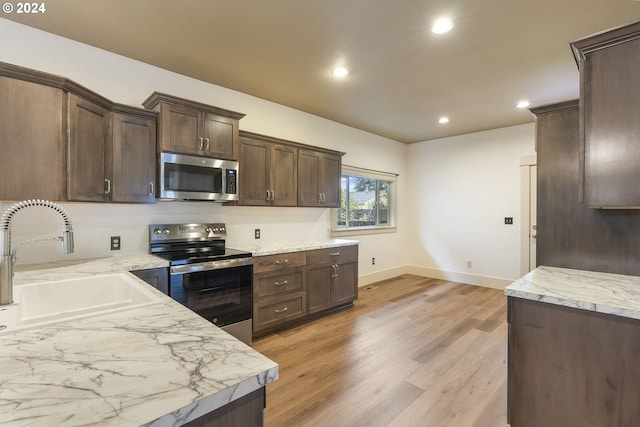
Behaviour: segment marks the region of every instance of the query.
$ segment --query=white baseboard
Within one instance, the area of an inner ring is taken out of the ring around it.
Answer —
[[[425,267],[406,265],[386,270],[365,275],[359,276],[359,286],[365,286],[375,282],[395,277],[404,274],[412,274],[420,276],[452,281],[473,285],[498,289],[502,289],[514,282],[514,280],[456,272],[442,270]]]

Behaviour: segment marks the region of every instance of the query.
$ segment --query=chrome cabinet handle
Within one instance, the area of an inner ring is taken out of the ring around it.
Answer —
[[[104,194],[110,194],[111,192],[111,181],[112,180],[108,179],[103,180],[105,181],[106,188]]]
[[[288,280],[283,280],[285,281],[276,281],[274,282],[275,286],[281,286],[286,285],[288,284]]]
[[[201,151],[204,147],[204,139],[203,137],[199,137],[198,139],[199,143],[199,148]]]
[[[288,264],[289,262],[288,258],[283,260],[277,260],[276,259],[275,264],[279,265]]]
[[[149,193],[150,195],[154,195],[154,184],[155,183],[151,182],[149,184]]]
[[[204,140],[206,144],[205,149],[208,150],[209,150],[210,146],[210,139],[208,138],[204,138]]]
[[[287,311],[288,309],[289,308],[285,306],[284,308],[280,309],[275,309],[274,312],[277,313],[282,313]]]
[[[330,256],[339,256],[340,254],[340,252],[334,252],[330,253]]]

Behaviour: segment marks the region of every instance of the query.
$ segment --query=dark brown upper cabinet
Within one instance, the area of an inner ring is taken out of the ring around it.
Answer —
[[[341,154],[333,152],[305,149],[301,149],[298,153],[298,206],[321,207],[340,207]]]
[[[66,152],[66,101],[65,94],[61,88],[37,82],[38,75],[29,70],[7,64],[0,64],[0,200],[13,201],[37,198],[51,200],[63,200],[66,195]],[[29,79],[19,79],[21,75],[29,76]]]
[[[239,175],[239,204],[257,206],[297,206],[297,147],[282,140],[262,135],[240,131],[240,159],[241,169]]]
[[[158,141],[158,152],[162,151],[232,160],[238,160],[239,121],[244,114],[161,93],[155,92],[142,103],[145,107],[159,112]]]
[[[0,158],[0,200],[21,200],[35,198],[63,201],[118,202],[154,203],[156,136],[157,112],[114,103],[66,78],[9,64],[0,63],[0,148],[3,154]]]
[[[581,149],[580,155],[581,199],[584,204],[592,207],[615,208],[640,208],[640,122],[637,117],[640,106],[640,86],[637,81],[638,71],[640,67],[640,22],[637,22],[570,43],[580,71],[580,127]]]
[[[118,104],[102,103],[84,98],[73,93],[69,93],[69,135],[68,200],[75,201],[146,203],[154,203],[156,138],[156,112]]]

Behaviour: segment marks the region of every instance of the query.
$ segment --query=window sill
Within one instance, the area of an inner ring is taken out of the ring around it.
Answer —
[[[334,237],[353,236],[357,235],[380,234],[389,233],[393,233],[397,232],[397,227],[393,226],[387,227],[363,227],[351,228],[335,229],[331,230],[331,236]]]

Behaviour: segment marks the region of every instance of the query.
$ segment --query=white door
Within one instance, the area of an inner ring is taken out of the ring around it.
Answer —
[[[521,176],[521,267],[521,276],[532,270],[536,267],[536,226],[537,204],[537,174],[536,155],[522,157],[520,166]]]

